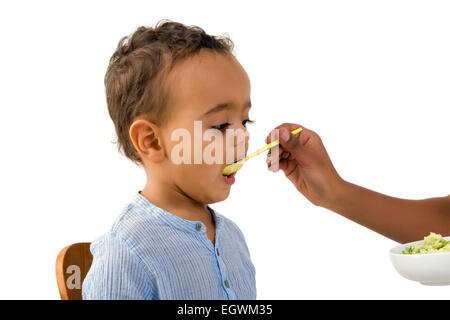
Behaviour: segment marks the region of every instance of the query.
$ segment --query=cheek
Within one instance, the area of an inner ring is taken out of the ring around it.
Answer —
[[[229,192],[229,188],[225,188],[221,172],[223,165],[212,164],[210,165],[203,164],[203,165],[192,166],[189,173],[191,177],[188,181],[189,185],[190,185],[189,189],[192,190],[192,194],[196,198],[206,203],[212,203],[221,201],[225,200],[228,196]]]
[[[233,142],[229,142],[227,146],[225,140],[224,142],[224,163],[231,163],[236,161],[245,157],[248,151],[248,139],[244,139],[246,140],[242,140],[238,141],[236,140]]]
[[[221,172],[222,165],[218,165],[214,164],[210,165],[206,164],[184,164],[178,167],[176,176],[182,177],[183,183],[198,187],[202,189],[206,189],[210,188],[213,184],[217,183],[217,181]]]
[[[202,181],[208,184],[217,180],[221,171],[222,166],[224,165],[216,164],[207,165],[209,164],[203,164],[198,166],[196,174],[197,174],[199,178],[198,182],[199,180],[202,184]]]

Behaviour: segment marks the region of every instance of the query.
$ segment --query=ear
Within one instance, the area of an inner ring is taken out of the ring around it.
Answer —
[[[144,119],[136,119],[131,125],[129,131],[129,135],[132,142],[134,146],[141,158],[143,162],[147,160],[151,162],[161,162],[165,156],[164,149],[161,142],[161,138],[159,134],[158,126],[151,122]]]

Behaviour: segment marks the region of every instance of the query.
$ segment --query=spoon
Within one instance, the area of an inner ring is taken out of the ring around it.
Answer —
[[[271,142],[265,146],[261,148],[244,158],[234,163],[227,166],[223,169],[222,174],[226,176],[230,175],[236,172],[242,168],[244,163],[251,158],[252,158],[260,154],[265,151],[270,149],[276,146],[280,143],[279,140],[276,140]],[[302,131],[304,129],[300,127],[290,132],[294,135]]]

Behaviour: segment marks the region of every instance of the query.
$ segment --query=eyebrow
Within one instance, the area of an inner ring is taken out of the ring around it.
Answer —
[[[217,105],[208,111],[202,116],[204,116],[224,110],[231,108],[232,104],[233,103],[222,103]],[[251,108],[251,101],[250,101],[245,105],[244,109],[247,108]]]

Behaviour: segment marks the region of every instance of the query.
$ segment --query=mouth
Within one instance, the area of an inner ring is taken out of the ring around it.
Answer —
[[[225,183],[230,186],[235,183],[235,178],[236,172],[233,173],[228,175],[222,174],[222,178]],[[245,158],[242,158],[237,161],[234,162],[234,164],[238,163]]]
[[[237,173],[233,173],[229,175],[222,175],[222,178],[225,183],[226,184],[230,186],[233,184],[234,184],[235,180],[235,174]]]

